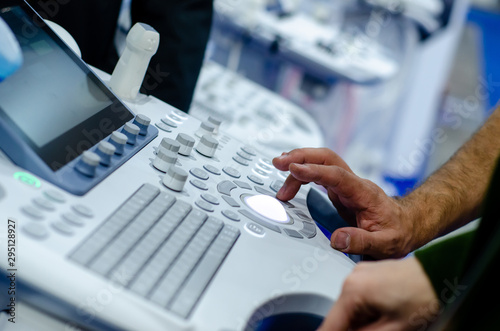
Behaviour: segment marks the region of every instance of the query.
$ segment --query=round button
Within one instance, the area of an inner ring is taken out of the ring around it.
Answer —
[[[42,209],[49,211],[53,211],[56,209],[54,204],[49,200],[45,198],[41,197],[33,199],[34,204]]]
[[[137,136],[140,132],[140,128],[136,125],[132,123],[128,122],[123,126],[122,133],[124,133],[127,137],[127,143],[131,145],[135,144],[137,140]]]
[[[143,114],[137,114],[133,122],[133,124],[137,125],[140,129],[139,135],[146,135],[148,130],[148,128],[151,122],[151,119],[145,115]]]
[[[209,212],[213,212],[214,210],[213,206],[209,203],[203,200],[197,200],[195,203],[198,207],[204,210]]]
[[[219,143],[216,139],[209,135],[205,134],[201,138],[197,146],[196,145],[196,150],[201,154],[207,157],[212,157],[214,156],[217,149]]]
[[[234,178],[240,178],[241,176],[241,175],[238,170],[235,169],[231,167],[228,166],[223,168],[223,172],[230,176]]]
[[[62,221],[56,221],[51,224],[52,227],[60,233],[67,236],[70,236],[74,234],[74,228],[72,227],[68,224]]]
[[[208,186],[203,182],[197,179],[193,179],[189,181],[191,182],[190,183],[197,188],[201,190],[208,190]]]
[[[252,156],[256,156],[256,150],[251,147],[247,146],[243,146],[242,148],[241,146],[241,150]]]
[[[58,203],[62,203],[66,202],[66,200],[65,196],[61,193],[55,190],[48,190],[43,192],[43,194],[48,198]]]
[[[218,168],[208,164],[207,164],[203,166],[204,169],[211,173],[215,175],[221,175],[221,173],[219,169]]]
[[[212,124],[214,125],[214,129],[213,134],[218,134],[219,128],[223,121],[219,118],[215,116],[212,115],[208,117],[207,121]]]
[[[194,168],[190,170],[190,173],[194,176],[200,179],[204,180],[208,180],[209,176],[206,171],[203,170],[199,168]]]
[[[185,171],[175,166],[172,166],[168,168],[168,169],[165,176],[163,178],[162,183],[168,188],[174,191],[180,192],[183,188],[188,177],[188,173]]]
[[[173,114],[179,117],[180,118],[185,120],[189,118],[188,117],[184,112],[176,110],[172,110],[171,114]]]
[[[172,132],[172,128],[171,127],[167,125],[162,122],[157,122],[159,123],[155,123],[156,127],[163,131],[168,132]]]
[[[72,206],[73,211],[80,215],[88,218],[92,218],[94,215],[93,211],[89,208],[86,206],[79,204]]]
[[[101,158],[100,163],[105,166],[109,166],[111,162],[111,157],[115,154],[116,148],[114,145],[109,142],[105,141],[101,141],[98,145],[96,152],[100,157]]]
[[[221,213],[227,218],[231,220],[236,222],[240,221],[240,218],[238,214],[230,210],[223,210]]]
[[[201,123],[199,128],[195,133],[196,136],[199,137],[203,137],[204,135],[208,135],[212,136],[213,135],[215,130],[215,126],[211,123],[207,121]]]
[[[157,153],[156,157],[153,161],[153,166],[157,169],[163,172],[167,172],[167,171],[170,167],[175,166],[177,159],[177,154],[169,150],[164,149],[160,148]]]
[[[233,160],[241,165],[246,166],[250,165],[249,164],[247,160],[239,156],[233,156],[232,158]]]
[[[210,194],[206,193],[201,195],[202,199],[214,205],[219,205],[219,203],[218,199],[214,196]]]
[[[77,163],[75,167],[76,170],[80,172],[80,173],[89,177],[93,177],[95,176],[96,168],[99,164],[101,159],[96,153],[88,151],[85,151],[81,156]]]
[[[261,185],[265,184],[264,183],[262,179],[261,178],[254,175],[248,175],[247,178],[256,184]]]
[[[70,224],[81,227],[85,225],[85,221],[77,215],[73,213],[67,212],[69,213],[64,213],[62,216],[63,219]]]
[[[179,154],[186,156],[190,155],[195,142],[194,138],[188,135],[183,133],[179,133],[176,138],[176,140],[180,145]]]
[[[21,209],[25,214],[29,216],[33,219],[40,220],[44,219],[44,216],[41,210],[33,206],[29,205],[30,206],[26,206]]]
[[[128,137],[124,134],[120,132],[116,131],[114,131],[111,135],[109,139],[109,142],[115,146],[116,150],[115,149],[115,154],[120,155],[122,155],[124,151],[125,144],[127,143]]]
[[[170,138],[163,138],[159,146],[159,149],[163,149],[171,151],[176,154],[179,152],[181,146],[179,142]]]
[[[251,159],[253,159],[251,155],[241,150],[242,151],[237,151],[237,155],[246,160],[251,161],[253,160]]]
[[[48,237],[49,236],[49,232],[47,228],[42,224],[38,223],[28,223],[22,228],[25,233],[36,239],[44,239]]]
[[[162,118],[161,121],[165,124],[171,127],[172,128],[177,128],[177,124],[173,121],[167,118]]]

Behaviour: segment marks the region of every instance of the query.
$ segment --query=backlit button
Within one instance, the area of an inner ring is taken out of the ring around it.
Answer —
[[[176,110],[172,110],[171,114],[173,114],[178,117],[185,120],[189,118],[188,117],[184,112]]]
[[[240,218],[238,214],[230,210],[223,210],[221,213],[227,218],[233,221],[238,222],[240,221]]]
[[[249,233],[259,237],[263,237],[264,236],[265,232],[264,228],[257,224],[253,223],[246,223],[244,227]]]
[[[240,178],[241,176],[241,175],[238,170],[235,169],[231,167],[228,166],[223,168],[223,172],[230,176],[234,178]]]
[[[217,168],[211,165],[207,164],[203,166],[204,169],[213,174],[217,175],[221,175],[221,171]]]
[[[269,167],[273,167],[272,161],[266,158],[262,158],[258,161],[260,161],[260,163]]]
[[[251,175],[247,176],[249,180],[250,180],[256,184],[261,185],[265,184],[264,183],[262,179],[261,178],[254,175]]]

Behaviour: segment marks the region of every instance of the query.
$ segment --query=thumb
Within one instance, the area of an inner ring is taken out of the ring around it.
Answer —
[[[345,253],[361,255],[369,255],[376,257],[383,251],[381,245],[383,244],[380,238],[380,235],[375,232],[371,232],[355,227],[346,227],[335,230],[331,237],[331,245],[333,248]]]

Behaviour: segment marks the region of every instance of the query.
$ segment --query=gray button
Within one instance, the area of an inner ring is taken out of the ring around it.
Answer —
[[[93,211],[89,208],[86,206],[79,204],[77,205],[73,205],[72,207],[73,211],[80,215],[88,218],[92,218],[94,215]]]
[[[242,148],[241,146],[241,150],[252,156],[256,156],[256,151],[251,147],[247,146],[243,146]]]
[[[204,180],[208,180],[209,176],[207,172],[199,168],[194,168],[190,170],[190,173],[194,176],[200,179]]]
[[[204,169],[213,174],[217,175],[221,175],[221,173],[219,169],[211,165],[207,164],[203,166]]]
[[[25,233],[36,239],[44,239],[48,237],[49,236],[49,232],[47,228],[43,224],[37,223],[28,223],[22,228]]]
[[[55,209],[55,205],[49,200],[45,198],[41,197],[33,199],[34,204],[43,209],[49,211],[54,211]]]
[[[252,161],[252,155],[249,154],[241,150],[242,151],[237,151],[237,155],[244,159],[249,160],[247,161]]]
[[[48,198],[54,201],[59,203],[63,203],[67,201],[66,200],[65,196],[61,193],[55,190],[48,190],[43,192],[43,194]]]
[[[195,203],[198,207],[204,210],[210,212],[214,212],[213,205],[203,200],[197,200]]]
[[[238,214],[230,210],[223,210],[222,213],[224,216],[231,220],[236,222],[240,221],[240,218]]]
[[[247,210],[243,209],[240,209],[239,212],[240,213],[251,220],[271,230],[276,232],[281,233],[280,227],[274,224],[269,223],[269,222],[262,219],[258,216],[253,214]]]
[[[29,216],[33,219],[40,220],[44,219],[44,216],[41,210],[33,206],[29,205],[29,206],[22,207],[22,209],[21,209],[25,214]]]
[[[222,195],[221,197],[232,207],[240,207],[240,206],[234,199],[229,196]]]
[[[231,194],[231,190],[232,190],[238,187],[232,182],[227,180],[221,182],[217,185],[217,189],[219,193],[224,194],[230,196]]]
[[[218,199],[214,196],[210,194],[206,193],[201,195],[202,199],[214,205],[219,205],[219,203]]]
[[[306,237],[309,238],[313,238],[316,234],[316,227],[314,223],[307,222],[303,222],[304,227],[303,228],[303,229],[299,231],[302,234]]]
[[[294,211],[297,216],[304,220],[309,221],[310,221],[310,217],[302,211],[300,210],[296,210]]]
[[[171,127],[167,125],[162,122],[160,122],[155,124],[157,127],[163,131],[168,132],[172,132],[172,127]]]
[[[80,227],[85,225],[85,221],[77,215],[73,213],[71,213],[67,212],[69,213],[64,213],[62,216],[64,220],[71,224],[76,226],[80,226]]]
[[[161,119],[161,122],[172,128],[177,128],[177,124],[171,120],[165,117]]]
[[[254,188],[258,193],[271,196],[274,197],[275,197],[275,194],[274,193],[262,188],[258,186],[254,186]]]
[[[64,222],[60,221],[55,221],[50,225],[60,233],[65,235],[70,236],[74,234],[74,228],[68,224]]]
[[[291,237],[296,238],[303,239],[303,236],[298,232],[296,230],[290,229],[284,228],[286,229],[283,229],[286,234]]]
[[[253,223],[247,223],[246,225],[245,223],[245,228],[249,230],[251,232],[259,236],[262,236],[265,232],[264,228],[257,224]]]
[[[199,189],[204,190],[208,190],[208,186],[203,182],[197,179],[194,179],[190,180],[190,182],[191,184]]]
[[[245,189],[250,190],[252,189],[250,185],[247,183],[242,181],[236,180],[233,182],[241,188]]]
[[[249,180],[250,180],[256,184],[261,185],[265,184],[264,183],[262,179],[261,178],[254,175],[251,175],[247,176]]]
[[[172,151],[174,153],[178,153],[181,146],[179,142],[170,138],[166,138],[165,136],[160,143],[159,148],[163,148],[166,150]]]
[[[243,158],[242,158],[239,156],[233,156],[232,159],[236,162],[244,166],[248,166],[249,165],[248,161]]]
[[[270,187],[273,191],[278,192],[281,187],[283,186],[284,182],[285,181],[279,180],[275,180],[271,183]]]
[[[241,175],[238,170],[235,169],[231,167],[228,166],[223,168],[224,173],[225,173],[230,176],[234,178],[240,178],[241,176]]]

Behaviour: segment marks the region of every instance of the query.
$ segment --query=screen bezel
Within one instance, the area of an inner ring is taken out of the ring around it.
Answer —
[[[44,145],[39,147],[16,125],[4,111],[0,107],[0,117],[44,162],[50,167],[52,171],[56,171],[66,165],[85,151],[91,148],[104,138],[133,118],[133,114],[129,110],[71,49],[44,21],[25,1],[17,0],[6,0],[0,8],[0,11],[10,7],[20,7],[28,17],[34,25],[42,29],[83,72],[111,101],[111,105],[103,109]],[[8,84],[8,80],[3,82]]]

